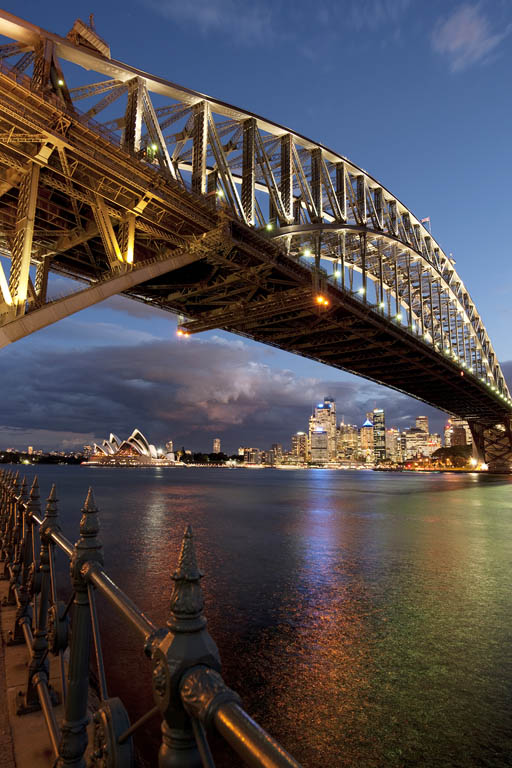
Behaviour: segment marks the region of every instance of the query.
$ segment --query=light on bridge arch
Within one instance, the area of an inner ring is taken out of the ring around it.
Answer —
[[[316,301],[319,305],[328,306],[329,306],[330,303],[328,299],[321,295],[317,295],[316,297]]]
[[[385,303],[386,302],[382,301],[379,303],[379,307],[382,309],[386,308],[385,307]]]
[[[358,290],[357,292],[361,295],[364,295],[365,293],[365,289],[362,285]]]
[[[402,314],[400,313],[399,312],[396,316],[396,319],[398,323],[401,323],[402,318]]]
[[[310,249],[305,249],[304,254],[305,257],[311,257],[312,255],[312,253]]]

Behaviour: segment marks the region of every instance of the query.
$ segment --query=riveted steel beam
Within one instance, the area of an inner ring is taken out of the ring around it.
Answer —
[[[16,232],[14,236],[11,255],[11,265],[9,283],[9,290],[14,306],[14,310],[17,315],[24,313],[28,289],[29,271],[32,252],[32,246],[36,208],[40,166],[34,163],[26,174],[20,186],[16,217]]]
[[[207,154],[208,132],[208,116],[209,108],[207,102],[203,101],[196,105],[193,110],[193,138],[192,161],[192,190],[199,194],[205,194],[207,185],[206,182],[206,166]]]
[[[255,184],[256,180],[255,165],[255,133],[257,129],[256,122],[253,117],[243,122],[243,144],[242,167],[242,186],[241,190],[242,204],[247,222],[252,227],[255,223]]]

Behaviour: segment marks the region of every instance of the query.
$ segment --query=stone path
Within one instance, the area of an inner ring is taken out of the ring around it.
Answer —
[[[0,636],[0,765],[3,768],[15,768],[14,754],[11,730],[9,722],[7,692],[7,685],[5,667],[4,640]]]

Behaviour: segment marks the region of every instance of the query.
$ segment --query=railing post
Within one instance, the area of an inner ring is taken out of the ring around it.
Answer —
[[[153,662],[153,694],[155,702],[163,715],[162,732],[162,744],[159,751],[158,768],[199,768],[202,764],[195,738],[191,720],[181,702],[180,683],[183,674],[193,666],[204,665],[220,671],[220,659],[217,647],[206,628],[206,619],[203,613],[203,598],[200,584],[201,574],[197,565],[191,528],[186,527],[177,568],[173,576],[174,585],[171,597],[171,610],[167,625],[169,629],[164,635],[157,634],[148,650]]]
[[[9,588],[6,603],[8,605],[16,605],[16,589],[18,582],[19,574],[21,567],[21,549],[22,531],[23,505],[27,500],[27,496],[26,479],[23,477],[20,488],[20,494],[14,496],[13,503],[13,510],[12,525],[10,547],[10,561],[7,567],[9,576]]]
[[[82,574],[84,564],[94,562],[103,565],[102,547],[98,535],[99,530],[97,510],[94,501],[92,490],[90,488],[83,508],[80,524],[80,537],[75,546],[71,562],[71,577],[75,594],[73,605],[72,632],[68,678],[68,687],[65,710],[65,718],[62,724],[62,732],[57,767],[70,766],[77,768],[86,768],[84,756],[88,741],[87,732],[88,716],[89,664],[91,645],[91,618],[88,594],[88,585]]]
[[[49,549],[51,545],[51,533],[60,531],[57,519],[57,502],[55,485],[53,485],[47,500],[45,516],[40,527],[40,537],[41,541],[40,562],[41,584],[39,608],[36,627],[32,643],[30,664],[29,664],[27,688],[25,694],[20,691],[18,695],[17,715],[26,714],[40,709],[40,704],[37,688],[39,682],[43,679],[48,687],[53,705],[58,704],[58,696],[51,689],[48,683],[49,679],[48,644],[48,612],[50,596],[50,587]],[[40,507],[38,487],[35,481],[31,491],[31,498],[30,505],[31,515],[36,514]]]
[[[11,481],[8,491],[6,520],[3,541],[3,556],[2,558],[4,562],[3,579],[10,580],[10,568],[13,551],[13,543],[15,522],[16,518],[18,482],[19,473],[17,471]]]
[[[14,627],[9,633],[8,645],[21,644],[25,642],[22,623],[22,619],[28,618],[30,625],[32,620],[32,610],[29,603],[30,598],[24,578],[26,572],[25,563],[27,555],[27,543],[30,539],[30,553],[31,545],[30,535],[28,531],[32,526],[27,493],[27,483],[23,477],[18,508],[18,523],[19,529],[15,560],[11,571],[12,575],[9,590],[17,604]]]

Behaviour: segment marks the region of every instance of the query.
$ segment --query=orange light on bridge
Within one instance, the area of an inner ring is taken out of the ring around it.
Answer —
[[[320,305],[329,306],[330,303],[328,299],[321,295],[317,295],[316,298],[316,302]]]

